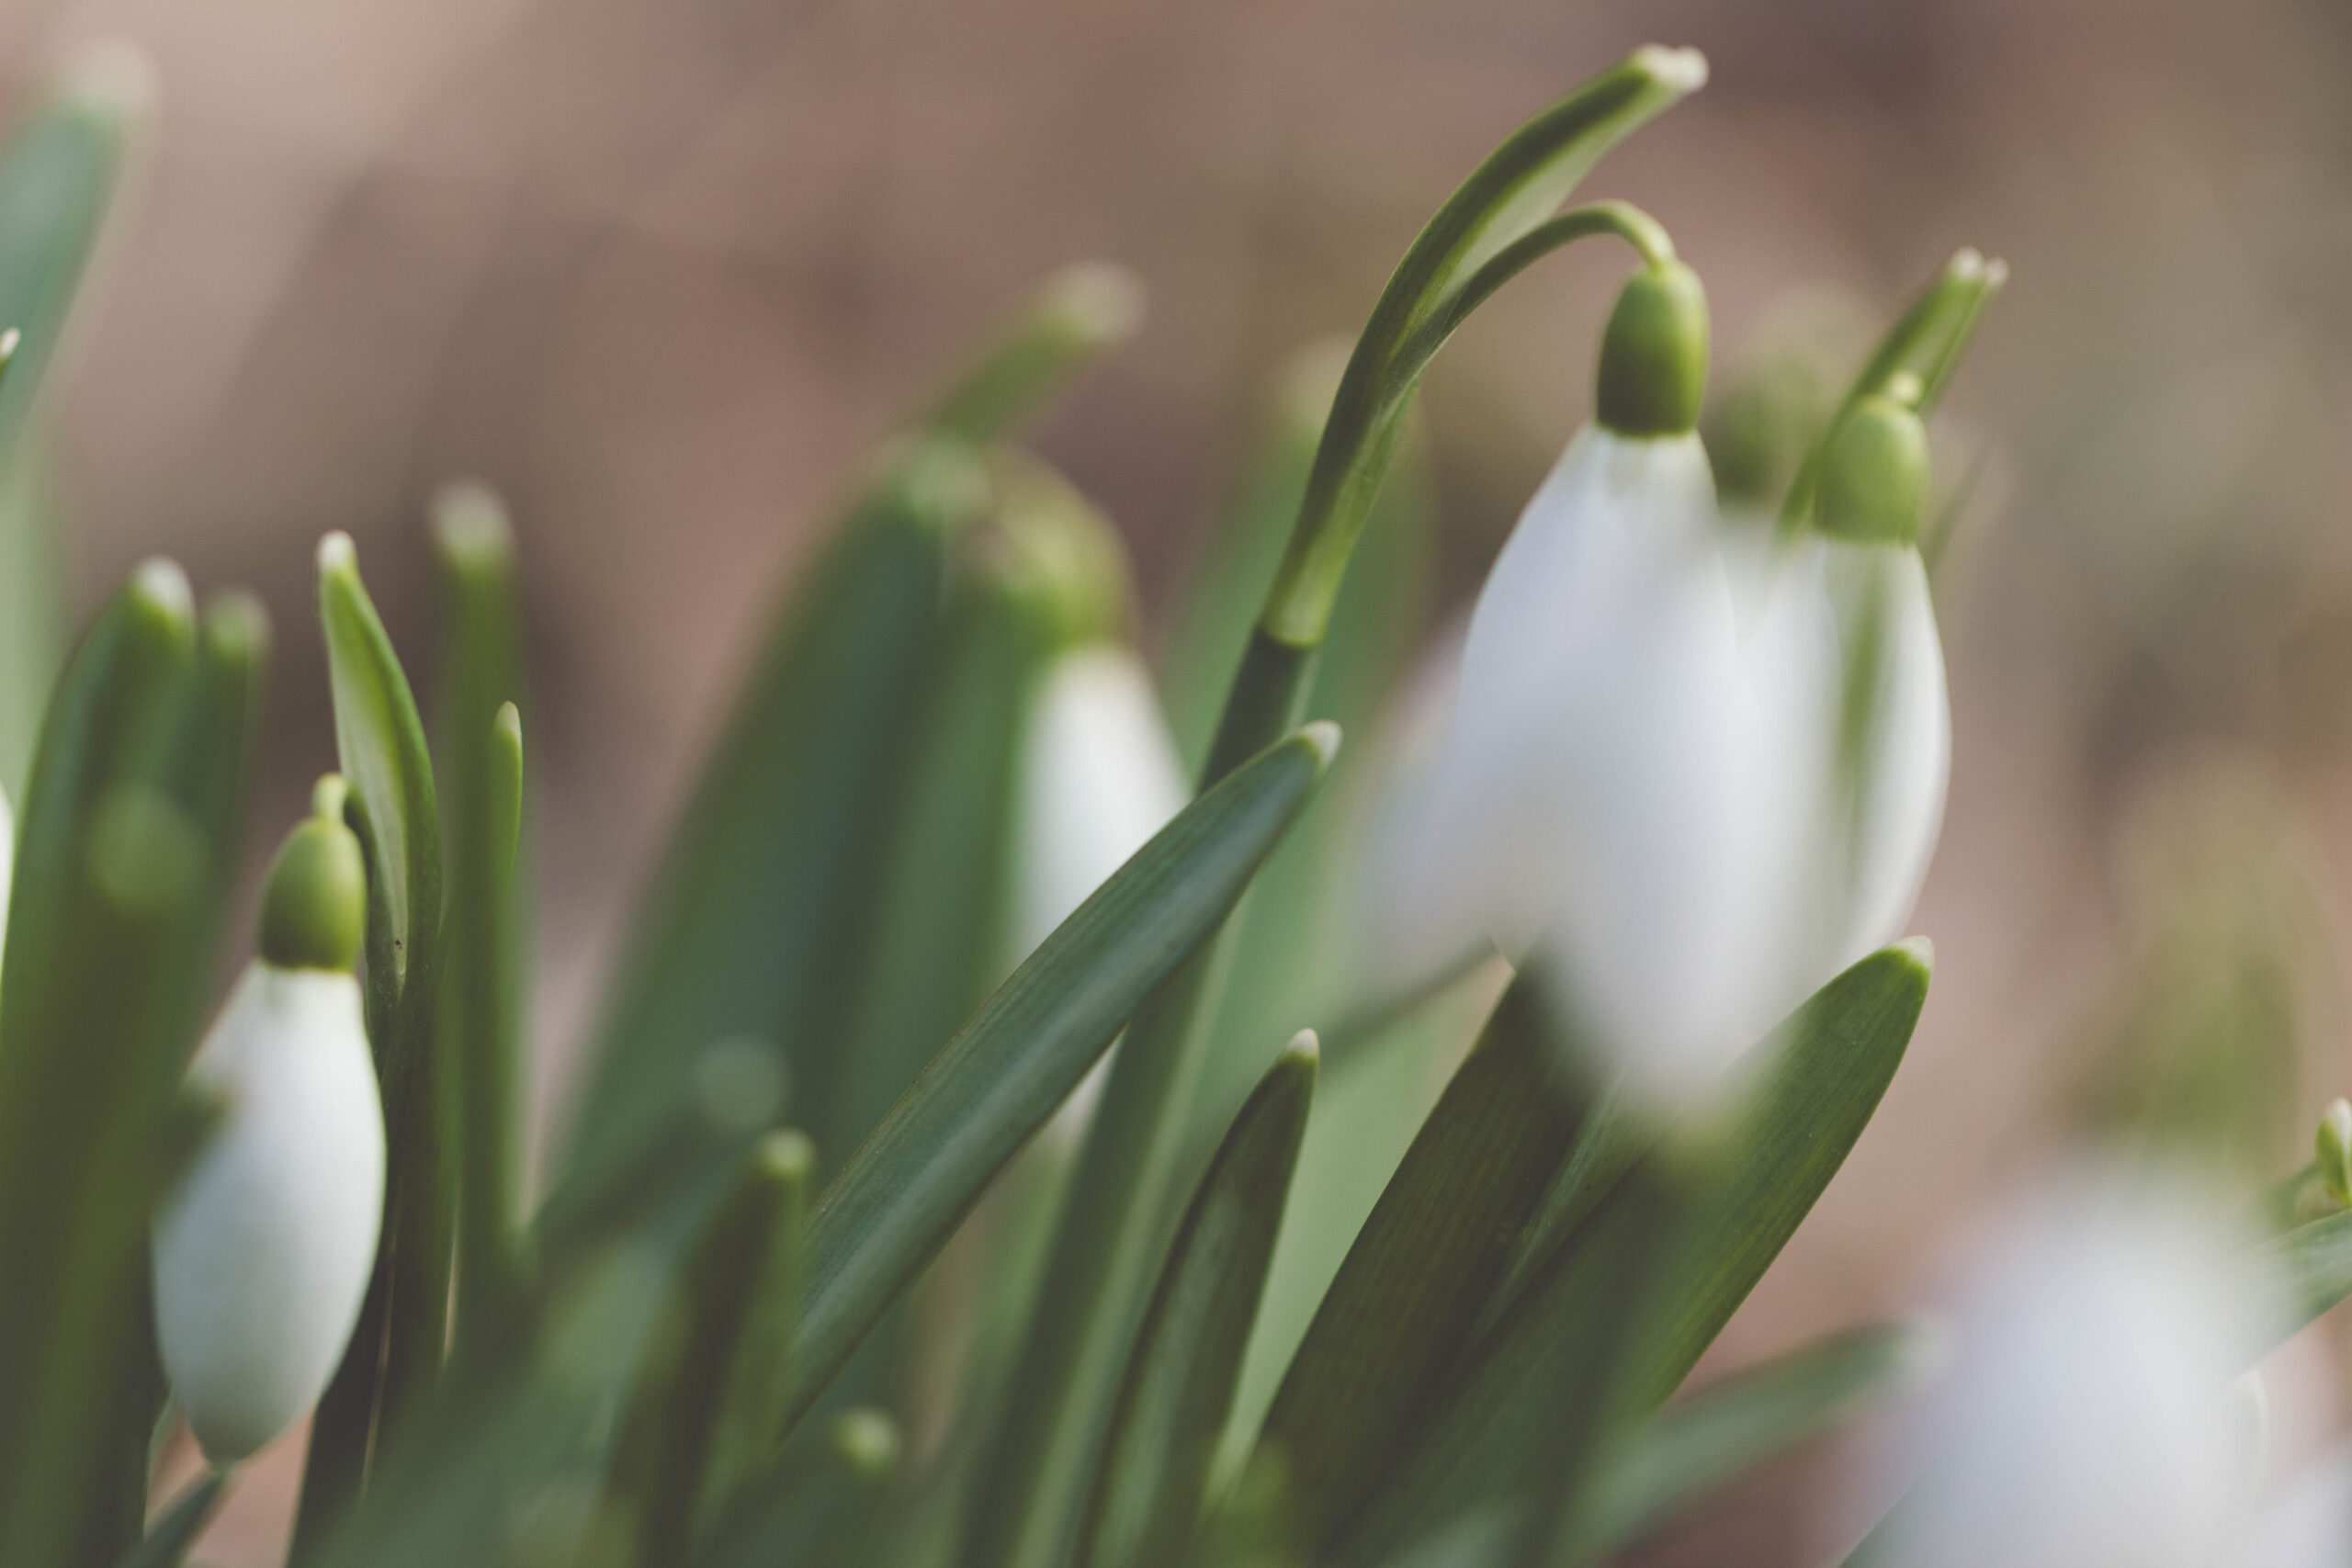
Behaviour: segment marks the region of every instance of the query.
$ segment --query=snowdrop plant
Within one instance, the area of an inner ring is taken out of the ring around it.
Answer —
[[[1022,423],[1133,328],[1136,288],[1102,265],[1060,275],[863,464],[819,554],[781,597],[623,940],[560,1135],[535,1180],[519,1158],[529,922],[518,531],[482,486],[442,491],[430,528],[441,616],[427,710],[337,533],[316,557],[338,776],[272,873],[258,956],[203,1031],[254,758],[266,622],[234,592],[204,604],[169,562],[140,567],[64,652],[24,769],[0,987],[0,1566],[181,1562],[247,1455],[311,1406],[291,1555],[300,1564],[964,1564],[968,1568],[1592,1563],[1657,1532],[1745,1473],[1916,1381],[1921,1345],[1901,1326],[1860,1326],[1689,1393],[1682,1385],[1841,1165],[1900,1065],[1928,990],[1928,947],[1896,936],[1934,840],[1948,746],[1939,649],[1918,554],[1922,429],[1998,276],[1963,255],[1892,329],[1801,466],[1778,525],[1721,514],[1696,427],[1706,372],[1703,294],[1659,225],[1625,203],[1566,204],[1608,150],[1705,81],[1696,53],[1645,48],[1533,116],[1466,177],[1405,254],[1303,438],[1276,443],[1168,690],[1222,693],[1191,778],[1182,778],[1127,633],[1116,532],[1019,437]],[[1363,842],[1338,726],[1376,715],[1414,628],[1400,594],[1427,498],[1387,479],[1430,361],[1484,300],[1549,253],[1588,237],[1631,243],[1638,263],[1600,344],[1595,424],[1573,437],[1479,596],[1430,800],[1400,852],[1414,911],[1523,964],[1498,1000],[1363,963],[1335,999],[1321,956],[1344,940]],[[0,412],[13,451],[131,127],[71,93],[34,113],[0,164],[0,311],[26,331]],[[2215,1283],[2275,1274],[2304,1318],[2352,1291],[2352,1214],[2277,1203],[2263,1258],[2205,1262]],[[208,1468],[158,1509],[154,1453],[186,1417]],[[1970,1434],[2076,1419],[2020,1378]],[[1023,1154],[1098,1070],[1100,1104],[1050,1159]],[[2324,1136],[2297,1193],[2341,1175]]]

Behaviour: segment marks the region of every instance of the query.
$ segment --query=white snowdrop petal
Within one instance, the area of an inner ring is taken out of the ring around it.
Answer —
[[[278,969],[256,961],[243,974],[190,1068],[190,1080],[222,1096],[226,1119],[157,1215],[152,1247],[162,1361],[198,1440],[216,1464],[252,1454],[294,1421],[322,1393],[354,1326],[375,1255],[383,1191],[385,1139],[375,1077],[365,1037],[358,983],[349,973]]]
[[[2244,1468],[2242,1424],[2232,1416],[2227,1392],[2256,1337],[2259,1302],[2241,1292],[2242,1252],[2201,1215],[2116,1172],[2077,1173],[2046,1190],[1973,1250],[1953,1301],[1961,1331],[1956,1364],[1915,1420],[1894,1474],[1926,1467],[1889,1526],[1889,1562],[1917,1568],[2208,1568],[2238,1505]]]
[[[2340,1568],[2352,1559],[2352,1452],[2339,1450],[2303,1466],[2246,1521],[2231,1548],[2219,1561],[2218,1568]]]
[[[1863,546],[1832,545],[1833,576],[1841,569],[1877,573],[1877,591],[1886,616],[1883,660],[1867,755],[1860,851],[1848,896],[1843,943],[1828,966],[1838,969],[1902,935],[1932,858],[1942,821],[1951,760],[1950,710],[1944,663],[1924,563],[1915,550]],[[1849,567],[1840,557],[1865,557]]]
[[[1191,799],[1191,787],[1160,710],[1150,677],[1131,649],[1105,643],[1083,646],[1057,657],[1043,675],[1023,742],[1016,838],[1013,935],[1015,956],[1028,953]]]

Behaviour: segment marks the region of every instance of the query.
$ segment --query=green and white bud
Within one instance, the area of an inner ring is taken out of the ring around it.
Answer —
[[[2337,1208],[2352,1208],[2352,1101],[2340,1097],[2330,1103],[2322,1115],[2315,1138],[2315,1162],[2324,1190]]]
[[[293,830],[273,865],[265,895],[260,953],[243,975],[189,1068],[189,1085],[224,1105],[222,1122],[157,1213],[152,1247],[157,1326],[163,1362],[197,1440],[216,1465],[241,1460],[266,1444],[315,1402],[334,1370],[357,1317],[376,1251],[384,1188],[385,1137],[378,1087],[365,1032],[360,988],[352,970],[364,924],[365,873],[357,840],[341,820],[342,781],[330,779],[318,793],[318,813]]]

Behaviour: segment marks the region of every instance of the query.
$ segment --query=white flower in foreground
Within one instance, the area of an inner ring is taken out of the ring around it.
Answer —
[[[322,1393],[353,1329],[374,1259],[383,1196],[385,1138],[377,1083],[364,1030],[360,989],[352,971],[363,922],[364,871],[356,840],[339,819],[340,781],[322,789],[322,811],[293,830],[272,869],[265,907],[259,956],[248,966],[193,1061],[189,1084],[220,1101],[222,1121],[158,1213],[152,1239],[156,1315],[163,1362],[195,1437],[215,1464],[247,1457],[292,1423]]]
[[[2222,1230],[2144,1178],[2083,1171],[2041,1191],[1968,1255],[1952,1303],[1960,1331],[1955,1362],[1940,1386],[1914,1414],[1894,1482],[1926,1468],[1873,1540],[1872,1562],[1910,1568],[2211,1568],[2241,1507],[2248,1469],[2248,1437],[2230,1390],[2258,1342],[2265,1302],[2246,1279],[2247,1257]]]
[[[2246,1522],[2230,1551],[2219,1560],[2219,1568],[2341,1568],[2352,1560],[2352,1453],[2338,1451],[2299,1471]]]
[[[1841,422],[1821,469],[1819,530],[1788,540],[1722,518],[1694,424],[1705,346],[1704,302],[1686,268],[1658,263],[1627,285],[1603,346],[1598,424],[1578,433],[1522,516],[1490,572],[1471,622],[1445,754],[1430,780],[1392,807],[1373,863],[1376,894],[1402,916],[1375,921],[1385,950],[1422,958],[1458,953],[1476,931],[1541,975],[1580,1050],[1655,1105],[1702,1092],[1725,1064],[1838,970],[1901,933],[1939,831],[1951,750],[1943,665],[1924,567],[1914,546],[1926,475],[1918,417],[1894,396],[1866,399]]]
[[[1082,642],[1057,655],[1041,676],[1023,735],[1020,762],[1012,900],[1012,953],[1024,958],[1190,801],[1193,792],[1147,671],[1131,649],[1114,641]],[[1098,1101],[1110,1058],[1107,1054],[1078,1086],[1048,1125],[1048,1137],[1073,1141]]]

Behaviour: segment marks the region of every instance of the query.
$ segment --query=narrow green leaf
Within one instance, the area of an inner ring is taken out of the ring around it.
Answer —
[[[1501,281],[1489,265],[1510,250],[1519,266],[1534,258],[1521,243],[1549,219],[1600,159],[1620,141],[1701,84],[1705,65],[1694,53],[1645,48],[1564,98],[1515,130],[1455,191],[1409,248],[1377,303],[1342,378],[1298,520],[1260,624],[1268,637],[1301,648],[1319,644],[1351,552],[1370,509],[1406,411],[1426,365],[1459,316],[1453,308],[1468,288],[1482,298]]]
[[[432,527],[442,604],[438,796],[449,844],[448,898],[436,1045],[444,1124],[457,1127],[460,1142],[455,1338],[459,1346],[492,1336],[519,1310],[526,1287],[522,1238],[523,1008],[527,945],[521,847],[523,756],[519,712],[523,658],[513,533],[497,497],[476,484],[448,486],[435,500]]]
[[[718,1434],[720,1413],[757,1298],[754,1292],[780,1213],[800,1195],[809,1178],[813,1150],[804,1136],[785,1131],[770,1134],[753,1147],[693,1246],[662,1332],[646,1355],[619,1427],[606,1478],[603,1525],[627,1544],[618,1560],[654,1568],[684,1561],[692,1544],[696,1506]]]
[[[1144,998],[1224,918],[1318,783],[1338,743],[1335,730],[1318,725],[1275,747],[1186,809],[1108,881],[997,991],[933,1062],[824,1192],[812,1226],[807,1297],[789,1366],[787,1410],[797,1417],[875,1321],[968,1212],[983,1188],[1075,1087]]]
[[[1003,436],[1100,355],[1130,337],[1142,320],[1143,299],[1140,284],[1123,269],[1100,262],[1075,265],[1050,277],[1025,309],[974,362],[937,397],[918,424],[940,434],[982,443]]]
[[[2257,1254],[2257,1277],[2284,1283],[2289,1301],[2276,1325],[2273,1339],[2263,1347],[2265,1353],[2352,1294],[2352,1213],[2346,1211],[2300,1225],[2265,1243]]]
[[[111,1442],[120,1377],[139,1326],[149,1146],[164,1124],[195,1027],[184,983],[206,938],[212,845],[158,786],[168,783],[188,698],[195,637],[188,584],[175,565],[146,563],[102,612],[68,664],[44,721],[22,810],[0,998],[0,1563],[57,1562],[88,1551],[107,1561],[137,1534],[139,1520],[124,1505],[120,1472],[130,1457]]]
[[[1843,1332],[1759,1365],[1667,1406],[1608,1467],[1582,1531],[1586,1551],[1602,1558],[1658,1529],[1780,1456],[1919,1382],[1939,1357],[1937,1337],[1914,1325],[1884,1325]]]
[[[1634,1353],[1632,1404],[1636,1413],[1663,1404],[1781,1250],[1858,1139],[1901,1060],[1927,993],[1928,967],[1927,944],[1915,939],[1867,957],[1825,986],[1755,1051],[1741,1070],[1754,1075],[1667,1261],[1665,1308],[1647,1316]],[[1342,1561],[1367,1562],[1519,1483],[1548,1425],[1547,1400],[1594,1307],[1647,1241],[1651,1225],[1642,1193],[1654,1183],[1620,1182],[1545,1266],[1416,1422],[1411,1442],[1367,1495],[1370,1504],[1348,1529]]]
[[[1564,1159],[1580,1123],[1580,1109],[1555,1087],[1560,1077],[1532,985],[1513,986],[1412,1145],[1347,1256],[1275,1396],[1260,1441],[1282,1459],[1293,1528],[1303,1543],[1327,1545],[1357,1512],[1389,1454],[1456,1357],[1510,1261],[1512,1248]]]
[[[785,1415],[776,1399],[786,1384],[792,1334],[798,1316],[806,1258],[808,1209],[816,1163],[814,1147],[795,1136],[769,1150],[775,1187],[769,1225],[755,1240],[754,1266],[748,1280],[744,1314],[720,1395],[701,1506],[706,1521],[731,1517],[742,1505],[747,1484],[785,1438]]]
[[[212,1470],[187,1486],[141,1540],[120,1561],[120,1568],[178,1568],[217,1511],[235,1474],[232,1469]]]
[[[751,673],[645,899],[622,961],[565,1178],[595,1186],[635,1156],[694,1052],[730,1036],[755,1039],[789,1054],[800,1104],[829,1101],[831,1032],[873,897],[874,867],[926,678],[934,662],[947,547],[986,511],[990,489],[978,454],[957,443],[905,445],[888,456],[826,556],[804,574]]]
[[[435,1078],[443,870],[440,825],[431,760],[413,692],[361,580],[349,536],[327,535],[318,551],[319,593],[341,770],[352,787],[347,814],[368,858],[369,878],[365,970],[368,1024],[383,1095],[388,1143],[385,1218],[375,1274],[351,1345],[316,1414],[298,1517],[296,1556],[302,1559],[324,1525],[361,1493],[371,1429],[387,1424],[438,1379],[444,1346],[454,1233],[457,1149]]]
[[[1170,1568],[1184,1562],[1197,1529],[1211,1462],[1228,1415],[1313,1098],[1317,1059],[1313,1034],[1302,1033],[1278,1058],[1235,1122],[1191,1201],[1140,1328],[1109,1427],[1077,1560],[1081,1568]]]
[[[14,795],[29,758],[44,700],[58,668],[64,634],[62,557],[44,445],[33,424],[49,367],[112,201],[129,149],[150,115],[145,67],[116,48],[92,52],[74,64],[13,131],[0,157],[0,328],[16,328],[21,335],[0,390],[0,786]]]
[[[820,1568],[871,1561],[868,1546],[900,1455],[898,1427],[884,1413],[865,1407],[846,1411],[828,1425],[813,1452],[786,1465],[780,1481],[744,1520],[695,1561],[698,1568]]]

